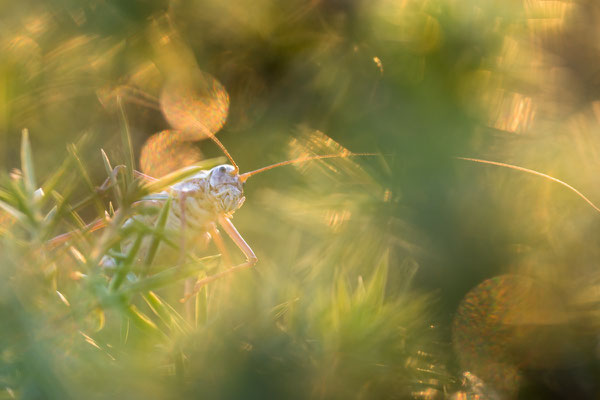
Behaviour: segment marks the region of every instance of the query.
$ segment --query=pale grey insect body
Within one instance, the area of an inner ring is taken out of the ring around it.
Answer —
[[[204,170],[182,181],[171,186],[169,190],[146,197],[142,203],[148,206],[160,208],[168,197],[173,197],[166,224],[166,229],[178,236],[184,233],[192,242],[208,231],[211,225],[215,224],[220,214],[231,217],[234,212],[242,206],[245,200],[243,193],[243,183],[233,166],[225,164],[217,166],[209,170]],[[142,223],[149,226],[156,225],[156,215],[147,215],[137,215],[127,220],[124,225],[125,228],[135,223]],[[146,238],[139,252],[140,256],[148,250],[149,238]],[[106,266],[115,266],[115,261],[110,257],[105,257],[102,263]],[[129,239],[122,250],[127,250],[133,244]]]

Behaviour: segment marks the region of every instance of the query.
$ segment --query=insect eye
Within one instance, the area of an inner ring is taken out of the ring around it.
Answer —
[[[221,173],[225,173],[226,172],[226,168],[223,166],[222,165],[219,169],[220,174]]]

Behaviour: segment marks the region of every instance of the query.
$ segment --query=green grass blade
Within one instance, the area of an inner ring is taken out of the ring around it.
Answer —
[[[196,327],[200,326],[205,325],[208,318],[208,285],[204,285],[196,295],[195,300],[194,319]],[[204,278],[207,274],[202,273],[198,276],[198,280]]]
[[[146,272],[151,265],[154,259],[158,249],[161,240],[159,235],[153,235],[151,241],[149,250],[146,257],[144,261],[145,268]],[[155,227],[156,231],[162,232],[165,228],[169,213],[172,200],[172,198],[168,198],[161,210]]]
[[[150,291],[142,295],[143,298],[150,308],[160,319],[166,326],[172,329],[172,319],[167,309],[161,300],[154,292]]]
[[[95,185],[93,183],[78,153],[77,147],[73,143],[67,147],[69,152],[73,157],[76,162],[76,164],[81,175],[91,192],[92,199],[94,202],[98,215],[104,215],[104,207],[96,191]]]
[[[13,202],[15,201],[15,197],[8,191],[1,189],[0,190],[0,200],[8,202]]]
[[[23,129],[22,133],[21,152],[21,167],[25,184],[25,187],[28,195],[32,194],[36,188],[36,182],[31,147],[29,139],[29,133],[27,129]]]
[[[66,173],[70,170],[71,166],[74,161],[74,159],[70,153],[64,161],[57,171],[41,186],[45,194],[43,198],[44,203],[50,197],[50,193],[55,190],[58,184],[65,181],[70,182],[72,181],[65,177]]]
[[[212,166],[217,165],[225,159],[220,157],[217,158],[206,160],[197,165],[185,167],[164,176],[156,181],[143,185],[143,189],[148,193],[154,193],[160,191],[193,175]]]
[[[27,194],[23,192],[23,188],[20,182],[14,181],[9,181],[9,185],[12,190],[16,204],[12,207],[19,212],[27,217],[28,221],[34,226],[37,226],[38,221],[35,216],[35,212],[31,209],[30,204],[28,200]],[[6,205],[10,206],[7,202]],[[26,222],[24,219],[22,222]],[[31,191],[31,196],[33,193]]]
[[[164,302],[156,293],[150,291],[142,296],[150,308],[171,331],[176,331],[180,333],[186,333],[189,329],[189,328],[181,316]]]
[[[148,333],[158,334],[162,334],[158,327],[152,320],[152,319],[143,313],[134,305],[129,305],[126,309],[126,314],[137,327],[144,331]]]
[[[117,101],[120,113],[121,123],[121,136],[123,148],[125,152],[127,170],[127,181],[129,185],[133,181],[134,177],[135,161],[132,142],[128,121],[122,102],[121,96],[117,96]]]
[[[84,228],[86,224],[84,221],[75,210],[75,207],[70,207],[67,202],[66,197],[64,197],[59,193],[54,190],[51,194],[55,201],[58,205],[58,211],[57,215],[62,215],[64,211],[64,213],[68,214],[78,228]]]
[[[221,256],[215,256],[205,257],[199,262],[190,263],[170,268],[162,271],[149,277],[141,279],[133,283],[127,285],[122,289],[125,294],[131,294],[153,290],[170,285],[184,279],[197,276],[200,271],[206,269],[208,263],[219,258]]]
[[[122,199],[122,194],[121,189],[118,183],[117,174],[116,176],[115,171],[113,168],[107,155],[103,149],[101,149],[102,158],[106,172],[111,183],[112,190],[119,205],[121,205]]]
[[[46,225],[47,224],[56,219],[57,212],[58,210],[58,206],[54,205],[50,210],[44,217],[43,221]]]
[[[109,285],[111,291],[117,290],[121,285],[125,279],[131,268],[131,266],[141,246],[143,238],[143,234],[138,234],[135,241],[133,245],[127,254],[126,258],[121,264],[117,270]]]
[[[383,256],[380,262],[372,276],[367,287],[366,296],[367,300],[371,302],[375,307],[379,308],[384,303],[386,284],[387,286],[387,279],[389,264],[389,252],[386,252]]]
[[[107,175],[109,175],[112,173],[113,169],[111,165],[110,161],[104,149],[101,149],[101,154],[102,158],[105,168]]]
[[[27,223],[28,219],[27,215],[26,215],[18,210],[12,206],[3,201],[0,200],[0,208],[23,224]]]
[[[121,321],[120,332],[120,336],[121,344],[126,344],[128,340],[129,334],[130,322],[130,318],[126,317],[127,316],[122,316]]]

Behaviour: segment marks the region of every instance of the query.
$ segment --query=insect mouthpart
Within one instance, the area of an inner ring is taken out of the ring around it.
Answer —
[[[235,167],[228,165],[221,165],[211,169],[209,178],[210,192],[216,203],[222,212],[230,213],[241,207],[245,199],[243,196],[243,186]]]

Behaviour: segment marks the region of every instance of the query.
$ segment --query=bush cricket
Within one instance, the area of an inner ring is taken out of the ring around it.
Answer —
[[[184,302],[193,296],[205,285],[234,272],[252,267],[258,262],[258,258],[231,221],[234,212],[242,206],[245,200],[243,189],[245,182],[252,176],[278,167],[318,160],[359,156],[374,156],[376,153],[353,153],[338,145],[325,135],[317,131],[313,135],[311,140],[332,142],[336,144],[337,153],[317,155],[307,153],[293,159],[272,164],[249,172],[241,173],[238,166],[229,152],[217,137],[199,121],[192,123],[202,135],[212,140],[220,149],[230,163],[219,165],[209,170],[203,170],[171,186],[161,193],[162,199],[141,200],[135,203],[148,203],[160,207],[169,196],[172,201],[169,210],[166,225],[171,231],[179,231],[185,244],[185,231],[189,229],[197,233],[204,233],[207,240],[212,239],[222,256],[227,269],[197,280],[192,288],[186,288],[186,293],[180,301]],[[232,264],[219,228],[223,229],[245,257],[245,261],[236,265]],[[103,219],[86,226],[89,232],[103,228],[107,224]],[[51,239],[51,244],[56,245],[68,240],[71,234],[67,233]],[[141,172],[135,171],[135,175],[142,180],[152,182],[158,180]],[[129,223],[135,216],[124,222]],[[196,116],[188,116],[195,120]],[[181,247],[183,252],[184,243]]]

